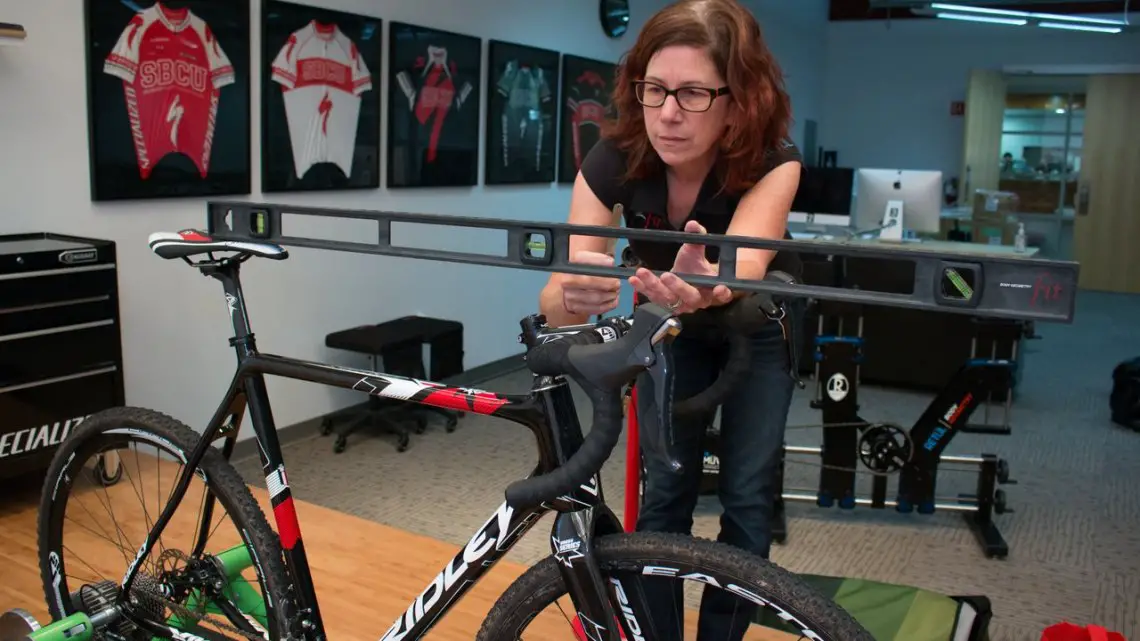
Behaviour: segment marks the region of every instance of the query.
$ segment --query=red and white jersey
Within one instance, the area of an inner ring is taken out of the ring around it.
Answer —
[[[347,178],[351,173],[362,94],[372,89],[372,79],[368,68],[354,42],[334,24],[312,22],[291,34],[271,65],[271,78],[283,86],[283,97],[297,177],[302,177],[315,163],[328,162],[336,164]]]
[[[206,23],[188,9],[170,9],[157,2],[152,6],[139,12],[130,20],[104,63],[104,72],[122,79],[128,115],[141,178],[147,179],[158,162],[169,153],[183,153],[194,162],[204,179],[208,171],[221,88],[234,82],[234,71],[229,60]]]

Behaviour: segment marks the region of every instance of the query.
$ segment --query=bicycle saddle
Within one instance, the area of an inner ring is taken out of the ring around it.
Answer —
[[[157,232],[150,235],[148,241],[149,246],[154,253],[163,259],[184,259],[193,256],[222,251],[246,253],[251,255],[279,260],[287,258],[288,254],[286,249],[274,243],[237,240],[214,239],[204,232],[192,229],[186,229],[178,232]]]

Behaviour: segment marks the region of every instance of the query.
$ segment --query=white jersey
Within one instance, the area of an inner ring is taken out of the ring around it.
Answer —
[[[297,177],[302,178],[315,163],[330,162],[338,166],[347,178],[351,173],[362,94],[372,89],[371,75],[355,44],[334,24],[312,22],[291,34],[271,65],[271,78],[283,86],[283,97]]]

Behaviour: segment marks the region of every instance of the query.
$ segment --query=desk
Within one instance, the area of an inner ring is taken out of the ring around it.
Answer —
[[[1072,254],[1072,240],[1075,212],[1071,209],[1066,209],[1061,214],[1014,211],[1007,215],[1025,225],[1029,243],[1040,247],[1040,256],[1070,261]],[[940,218],[944,221],[958,221],[960,225],[964,224],[967,229],[972,218],[972,207],[962,206],[943,209]]]
[[[847,238],[845,234],[833,232],[825,233],[795,230],[790,232],[794,240],[807,240],[829,246],[858,246],[891,249],[953,253],[965,256],[994,256],[1020,258],[1035,257],[1041,250],[1037,247],[1027,247],[1025,252],[1017,252],[1013,245],[999,245],[931,239],[924,239],[913,241],[889,241],[876,238]]]

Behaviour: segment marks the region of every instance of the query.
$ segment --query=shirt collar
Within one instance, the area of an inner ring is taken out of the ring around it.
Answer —
[[[668,195],[668,189],[664,170],[659,170],[647,178],[637,181],[632,190],[630,206],[634,212],[643,212],[656,213],[666,218]],[[720,183],[714,169],[706,178],[700,190],[693,212],[715,215],[727,215],[732,213],[731,196],[720,189]]]

